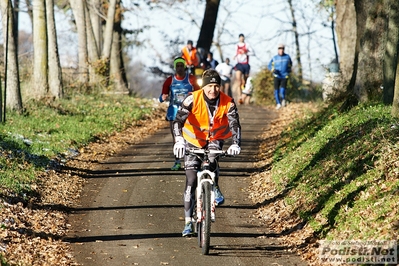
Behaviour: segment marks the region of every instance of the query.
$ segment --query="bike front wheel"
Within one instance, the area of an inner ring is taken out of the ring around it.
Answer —
[[[209,254],[210,242],[211,220],[211,184],[208,182],[204,182],[201,189],[202,203],[203,204],[202,209],[202,219],[200,223],[198,223],[198,241],[199,245],[202,249],[202,253],[203,255],[207,255]]]

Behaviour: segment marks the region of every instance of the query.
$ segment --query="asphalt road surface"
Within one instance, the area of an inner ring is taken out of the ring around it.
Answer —
[[[242,154],[233,158],[222,158],[220,165],[221,169],[220,186],[225,198],[225,203],[216,209],[216,222],[212,223],[210,255],[202,255],[196,237],[182,237],[181,233],[184,227],[183,194],[185,179],[184,170],[176,171],[169,170],[174,160],[172,152],[172,139],[168,126],[98,165],[85,186],[79,205],[74,208],[70,218],[72,229],[68,239],[71,243],[76,260],[82,265],[98,266],[105,265],[183,265],[213,265],[217,266],[228,265],[308,265],[297,256],[287,250],[290,248],[280,243],[277,232],[272,232],[260,224],[254,215],[256,208],[248,197],[249,176],[253,171],[253,158],[258,152],[258,137],[277,114],[272,111],[253,106],[239,106],[240,119],[242,126]],[[231,143],[225,143],[226,148]]]

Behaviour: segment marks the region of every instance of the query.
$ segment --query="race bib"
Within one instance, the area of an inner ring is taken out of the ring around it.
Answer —
[[[175,103],[180,103],[178,104],[182,103],[186,95],[185,93],[176,93],[175,98]]]

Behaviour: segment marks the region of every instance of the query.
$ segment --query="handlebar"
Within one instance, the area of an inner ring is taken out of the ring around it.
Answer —
[[[226,153],[228,152],[224,150],[213,150],[205,149],[191,148],[187,148],[186,151],[186,155],[194,155],[202,159],[203,156],[199,156],[201,155],[205,155],[207,156],[210,154],[217,154],[216,158],[217,157],[228,157],[232,156]]]
[[[186,155],[193,155],[197,157],[198,159],[202,161],[201,168],[203,170],[210,170],[210,167],[209,154],[216,154],[215,158],[229,156],[227,153],[227,151],[221,150],[197,149],[199,148],[187,148],[186,151]]]

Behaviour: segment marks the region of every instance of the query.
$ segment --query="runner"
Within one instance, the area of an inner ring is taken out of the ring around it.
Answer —
[[[254,54],[253,50],[249,44],[245,42],[245,36],[241,33],[239,36],[239,41],[236,47],[236,53],[233,59],[236,59],[237,63],[234,68],[235,72],[235,83],[233,87],[233,93],[237,95],[240,105],[241,103],[241,92],[245,85],[247,79],[250,73],[249,56]]]
[[[160,102],[164,102],[169,96],[169,105],[166,116],[166,120],[170,122],[171,132],[172,130],[172,123],[176,116],[177,111],[183,100],[187,95],[193,91],[201,89],[200,88],[196,81],[196,77],[191,74],[187,74],[186,70],[186,61],[181,57],[177,57],[179,58],[174,59],[174,70],[176,71],[175,75],[168,77],[165,81],[163,85],[161,94],[159,100]],[[181,166],[180,158],[175,157],[175,162],[171,169],[172,170],[179,170]],[[174,136],[172,131],[173,143],[175,142]]]

